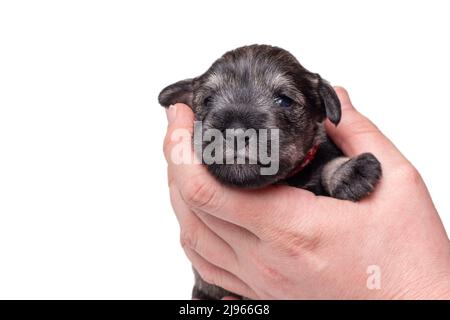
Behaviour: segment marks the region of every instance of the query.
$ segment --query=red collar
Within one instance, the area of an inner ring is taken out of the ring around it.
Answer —
[[[308,150],[302,162],[296,167],[294,169],[288,176],[289,177],[291,177],[297,174],[305,168],[314,158],[318,150],[319,146],[319,144],[315,144]]]

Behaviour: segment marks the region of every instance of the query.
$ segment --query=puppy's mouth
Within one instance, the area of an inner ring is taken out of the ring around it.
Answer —
[[[223,153],[223,157],[224,163],[228,163],[233,162],[230,164],[254,164],[263,165],[260,160],[257,153],[257,149],[252,149],[250,145],[246,143],[245,145],[239,148],[235,146],[233,147],[226,147]]]
[[[237,144],[230,146],[223,141],[223,148],[211,149],[211,144],[203,143],[203,153],[201,157],[203,163],[207,166],[209,171],[221,182],[225,184],[246,188],[259,188],[276,182],[279,178],[279,159],[278,150],[274,153],[270,146],[251,145],[248,140],[237,148]]]
[[[221,182],[228,185],[244,188],[260,188],[272,184],[278,180],[276,175],[261,175],[261,170],[262,166],[257,164],[211,164],[206,166],[211,173]]]

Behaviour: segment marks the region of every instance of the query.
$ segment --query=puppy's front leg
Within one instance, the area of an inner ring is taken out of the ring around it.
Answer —
[[[321,181],[324,188],[332,197],[345,200],[357,201],[363,198],[373,191],[375,186],[381,177],[381,166],[378,160],[370,153],[364,153],[353,158],[341,157],[334,159],[325,165],[321,175]]]

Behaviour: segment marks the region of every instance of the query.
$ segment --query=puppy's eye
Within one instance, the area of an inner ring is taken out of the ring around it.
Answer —
[[[212,96],[209,96],[205,98],[204,101],[204,106],[208,107],[212,104],[213,100]]]
[[[274,98],[275,105],[276,104],[282,107],[289,107],[293,104],[293,100],[288,97],[284,95],[279,95]]]

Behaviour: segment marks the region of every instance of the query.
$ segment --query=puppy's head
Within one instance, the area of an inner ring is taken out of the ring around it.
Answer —
[[[280,48],[264,45],[253,45],[236,49],[225,54],[214,63],[205,73],[198,77],[177,82],[163,89],[159,96],[159,103],[165,107],[178,102],[184,103],[192,107],[197,121],[202,121],[202,132],[213,129],[221,134],[220,138],[224,143],[223,149],[215,149],[215,159],[223,159],[223,162],[207,163],[211,173],[224,183],[245,187],[262,187],[287,177],[304,159],[308,151],[317,141],[322,129],[321,123],[326,117],[337,126],[341,115],[340,103],[332,87],[318,75],[308,71],[288,52]],[[224,160],[230,153],[230,148],[238,154],[237,143],[229,147],[226,143],[228,130],[239,129],[234,132],[244,133],[245,144],[241,144],[242,150],[247,153],[248,161],[249,141],[253,138],[257,138],[259,151],[262,142],[266,143],[269,157],[274,143],[278,144],[277,157],[271,157],[272,161],[276,162],[277,170],[274,174],[261,174],[261,169],[268,164],[261,159],[262,154],[258,151],[254,160],[246,163],[232,163]],[[277,141],[269,140],[274,129],[278,132]],[[266,141],[261,142],[264,130],[269,131],[264,137]],[[210,141],[201,141],[202,147],[206,147]]]

